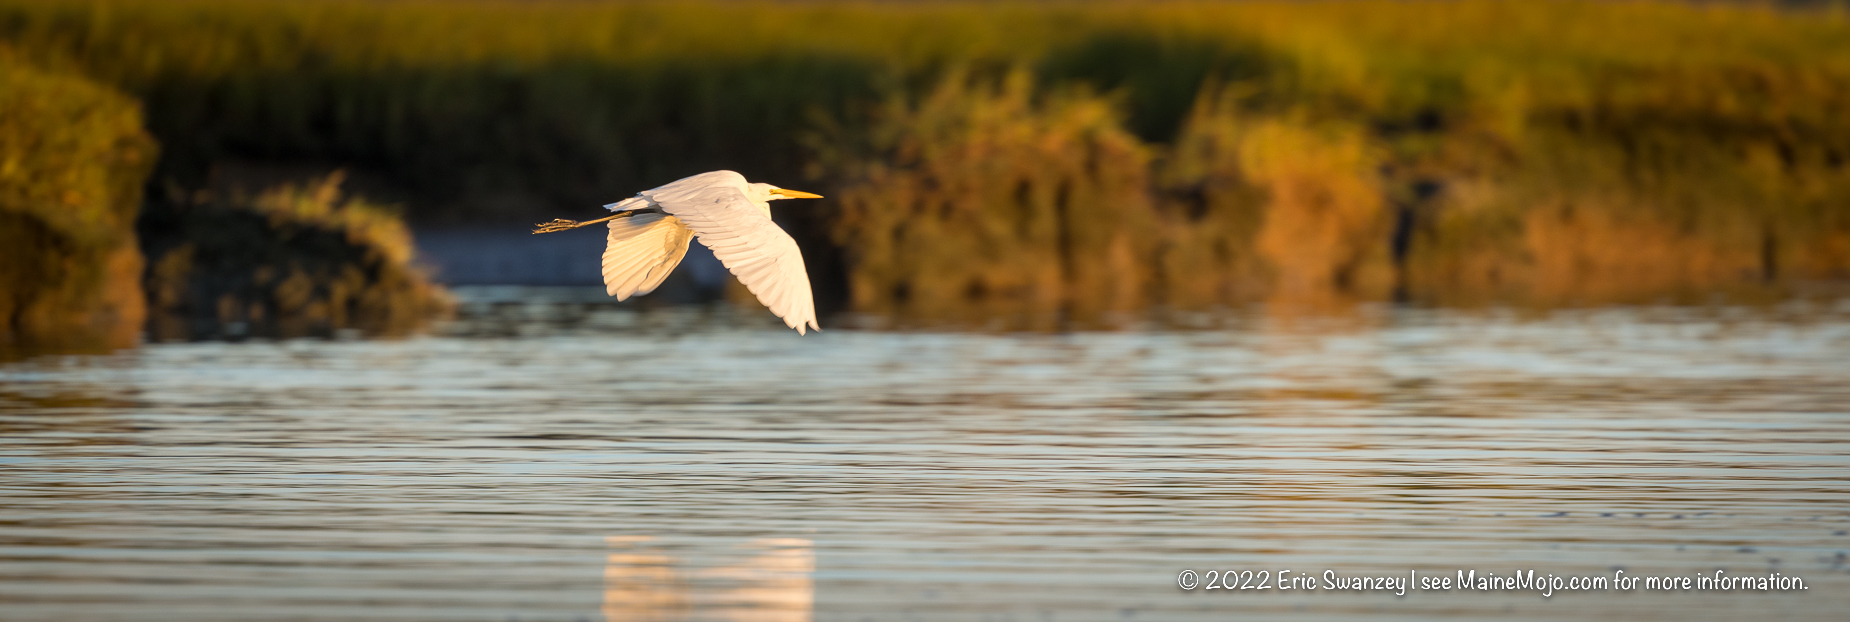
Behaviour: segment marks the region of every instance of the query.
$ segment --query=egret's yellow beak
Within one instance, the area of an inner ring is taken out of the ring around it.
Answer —
[[[785,189],[774,189],[769,192],[788,198],[817,199],[823,198],[821,195],[800,191]]]

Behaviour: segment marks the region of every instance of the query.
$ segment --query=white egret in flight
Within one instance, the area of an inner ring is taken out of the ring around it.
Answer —
[[[769,201],[793,198],[823,198],[816,194],[780,188],[767,183],[748,183],[740,173],[722,170],[694,175],[604,206],[616,215],[583,222],[560,219],[539,225],[534,234],[560,231],[608,221],[609,235],[601,269],[608,294],[622,300],[654,291],[683,259],[690,239],[697,239],[712,251],[757,299],[801,335],[811,328],[818,330],[812,293],[798,245],[770,217]]]

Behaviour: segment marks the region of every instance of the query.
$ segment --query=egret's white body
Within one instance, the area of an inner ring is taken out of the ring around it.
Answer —
[[[623,217],[612,217],[601,269],[608,294],[622,300],[654,291],[683,259],[690,240],[699,239],[768,309],[801,334],[818,327],[811,289],[797,242],[771,220],[769,201],[787,198],[821,198],[809,193],[782,189],[767,183],[749,183],[742,175],[731,171],[714,171],[681,179],[605,207]]]

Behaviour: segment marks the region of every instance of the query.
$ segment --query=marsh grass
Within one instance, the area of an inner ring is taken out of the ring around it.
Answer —
[[[156,157],[155,145],[142,128],[140,111],[132,99],[104,86],[73,76],[52,74],[22,64],[0,49],[0,358],[34,353],[72,351],[102,351],[134,345],[145,314],[140,278],[142,262],[134,233],[135,215],[142,197],[142,184]]]
[[[151,337],[158,340],[261,336],[332,335],[340,329],[356,329],[376,335],[404,334],[424,325],[451,305],[446,292],[432,284],[413,263],[412,236],[394,209],[342,193],[343,174],[338,172],[308,183],[279,185],[254,194],[235,192],[225,197],[202,191],[186,197],[178,188],[145,217],[142,229],[149,256],[148,286],[152,308]]]
[[[852,181],[843,187],[835,236],[847,252],[854,306],[863,310],[941,316],[970,312],[979,315],[1082,304],[1086,310],[1125,309],[1145,301],[1153,275],[1139,262],[1151,254],[1160,223],[1146,194],[1149,150],[1121,126],[1115,109],[1107,101],[1078,92],[1036,100],[1030,75],[1016,70],[998,77],[969,72],[954,74],[917,99],[896,95],[876,114],[861,150],[837,165]],[[831,136],[829,144],[852,144],[853,136]]]
[[[1160,302],[1189,306],[1274,297],[1469,302],[1516,299],[1552,304],[1623,300],[1850,276],[1850,74],[1850,27],[1841,11],[1790,12],[1759,6],[1657,2],[671,3],[364,2],[64,2],[0,0],[0,37],[39,63],[85,73],[140,97],[166,150],[158,182],[200,187],[216,163],[235,161],[338,163],[387,180],[416,221],[549,218],[693,172],[728,167],[789,185],[802,178],[839,200],[839,214],[819,210],[785,222],[819,256],[817,283],[846,283],[844,298],[862,310],[929,315],[1056,309],[1087,313]]]

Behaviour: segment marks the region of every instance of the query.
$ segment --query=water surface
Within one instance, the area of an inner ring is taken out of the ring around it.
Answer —
[[[1850,307],[1809,305],[1762,308],[1626,308],[1530,314],[1383,308],[1312,320],[1235,313],[1194,327],[1055,334],[834,330],[799,338],[757,311],[476,304],[441,334],[413,339],[160,344],[110,356],[42,358],[0,367],[0,620],[1224,620],[1240,618],[1837,619],[1850,603]],[[1565,576],[1779,574],[1803,578],[1810,590],[1781,592],[1627,591],[1562,592],[1186,591],[1176,587],[1182,569],[1382,575],[1533,572]]]

